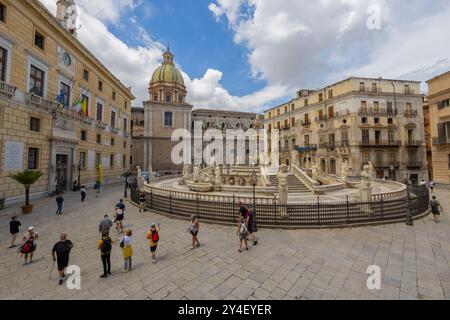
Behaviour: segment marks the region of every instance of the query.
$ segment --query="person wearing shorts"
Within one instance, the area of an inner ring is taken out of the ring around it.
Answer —
[[[196,249],[195,248],[200,246],[200,244],[197,237],[198,236],[199,228],[200,228],[198,220],[196,215],[192,215],[191,218],[191,222],[188,229],[189,232],[192,236],[192,249]]]
[[[255,226],[256,226],[254,218],[254,214],[253,209],[249,209],[247,215],[247,227],[249,236],[248,239],[252,241],[253,241],[253,245],[256,246],[258,243],[257,239],[256,241],[256,236],[255,234],[256,230]]]
[[[435,222],[438,223],[440,218],[441,211],[443,211],[439,201],[436,198],[436,196],[433,196],[431,201],[430,202],[431,211],[433,215]]]
[[[156,263],[156,252],[159,240],[159,238],[160,226],[156,224],[152,224],[149,231],[147,233],[146,237],[149,241],[149,246],[152,257],[152,258]]]
[[[25,261],[23,265],[27,264],[28,256],[30,257],[29,262],[30,263],[32,263],[33,257],[35,252],[37,248],[37,239],[39,239],[39,235],[35,230],[33,226],[30,226],[25,234],[23,238],[24,244],[22,247],[28,243],[32,245],[30,245],[30,250],[27,252],[23,252]]]
[[[242,251],[245,243],[245,249],[248,250],[248,246],[247,239],[248,233],[247,222],[242,215],[239,220],[238,226],[237,233],[239,236],[240,243],[240,247],[239,252],[243,252]]]
[[[52,250],[52,255],[53,261],[57,261],[57,264],[60,278],[59,280],[59,284],[62,285],[64,281],[66,268],[68,267],[69,261],[70,252],[73,247],[73,245],[71,241],[67,239],[67,234],[61,234],[60,239],[54,246]]]
[[[123,210],[119,208],[116,207],[115,219],[116,225],[116,229],[118,233],[118,234],[123,233],[123,223],[124,217]]]

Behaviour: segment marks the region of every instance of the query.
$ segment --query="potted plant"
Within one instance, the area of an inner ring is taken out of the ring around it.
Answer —
[[[34,205],[30,205],[30,201],[29,196],[30,192],[30,188],[34,183],[38,181],[41,176],[43,175],[42,172],[38,171],[29,170],[25,170],[25,171],[20,172],[10,175],[10,178],[14,179],[16,181],[24,186],[25,190],[25,206],[21,206],[23,214],[28,214],[32,212],[33,206]]]

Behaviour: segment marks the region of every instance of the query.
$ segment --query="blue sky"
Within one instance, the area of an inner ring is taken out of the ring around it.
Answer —
[[[188,91],[188,101],[196,108],[220,108],[230,110],[262,111],[292,98],[298,89],[316,89],[353,76],[425,81],[450,69],[450,46],[448,28],[450,17],[450,1],[443,0],[250,0],[75,0],[79,13],[78,39],[125,84],[131,87],[136,97],[135,106],[141,106],[143,101],[148,99],[147,86],[153,72],[161,62],[162,54],[168,42],[176,56],[175,61],[182,71]],[[40,0],[54,13],[56,9],[56,0]]]
[[[208,68],[220,70],[224,73],[222,83],[232,95],[245,95],[261,89],[267,84],[265,80],[256,80],[251,77],[250,67],[246,58],[248,51],[244,45],[236,45],[233,41],[234,35],[226,20],[216,21],[208,7],[210,0],[181,1],[177,0],[153,0],[144,2],[141,6],[132,12],[138,24],[147,30],[152,39],[164,45],[170,43],[171,50],[176,56],[176,61],[189,76],[196,78],[202,77]],[[128,16],[124,16],[120,25],[109,24],[111,31],[129,45],[140,45],[140,39],[136,39],[133,29],[126,29]]]

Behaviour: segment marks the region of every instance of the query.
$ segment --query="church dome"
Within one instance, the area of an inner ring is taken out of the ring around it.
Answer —
[[[157,68],[154,72],[151,80],[151,84],[162,82],[166,82],[179,85],[184,87],[184,81],[183,77],[181,73],[175,65],[173,61],[174,55],[167,49],[163,56],[164,58],[162,65]]]

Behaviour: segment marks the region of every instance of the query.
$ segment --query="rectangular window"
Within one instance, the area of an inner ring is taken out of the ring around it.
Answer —
[[[95,160],[96,167],[98,167],[101,163],[101,155],[100,153],[96,153]]]
[[[83,74],[83,78],[85,81],[89,81],[89,71],[85,69],[84,68]]]
[[[81,169],[85,169],[86,167],[86,153],[84,152],[80,152],[79,157],[79,165]]]
[[[112,127],[116,127],[116,113],[115,111],[111,111],[111,125]]]
[[[0,21],[4,23],[6,23],[6,6],[2,4],[0,4]]]
[[[125,117],[123,123],[123,131],[126,132],[128,131],[128,121]]]
[[[113,91],[112,94],[112,98],[115,102],[116,98],[116,92]]]
[[[331,106],[328,108],[328,115],[329,119],[333,119],[334,117],[334,108],[335,107]]]
[[[363,92],[365,91],[365,83],[364,82],[360,82],[360,91]]]
[[[367,110],[367,102],[365,101],[361,101],[361,111],[366,112]]]
[[[97,135],[96,138],[96,142],[97,144],[101,144],[101,135]]]
[[[29,92],[41,97],[43,96],[44,86],[45,72],[41,70],[33,65],[31,65],[30,68],[29,90]]]
[[[272,126],[270,123],[268,126],[268,132],[271,132],[272,130]]]
[[[309,146],[310,144],[310,137],[309,135],[305,135],[304,138],[304,144],[305,146]]]
[[[281,125],[279,120],[277,123],[277,128],[278,130],[281,129]]]
[[[305,99],[304,102],[304,106],[308,106],[309,102],[308,99]]]
[[[388,133],[388,139],[389,143],[393,143],[394,141],[394,132],[393,130],[389,130]]]
[[[392,102],[387,102],[387,114],[389,115],[393,115],[393,106]]]
[[[328,92],[328,98],[331,99],[333,98],[333,90],[330,89]]]
[[[63,104],[65,108],[69,108],[70,106],[70,96],[71,90],[70,86],[66,85],[66,84],[62,82],[60,83],[61,93],[65,94],[64,95],[62,100],[62,104]]]
[[[284,121],[284,128],[288,128],[289,126],[288,121],[290,120],[286,119]]]
[[[295,117],[292,117],[291,120],[291,126],[294,127],[296,126],[296,121]]]
[[[309,119],[309,114],[305,114],[304,116],[304,120],[305,124],[308,124],[310,122]]]
[[[126,157],[124,154],[122,161],[123,166],[125,169],[127,164],[126,163]]]
[[[410,103],[406,103],[405,106],[405,111],[408,113],[412,112],[412,104]]]
[[[450,171],[450,153],[448,156],[448,168]]]
[[[363,144],[369,144],[370,139],[369,134],[369,130],[362,130],[362,140]]]
[[[2,81],[6,81],[7,59],[7,57],[8,51],[3,48],[0,47],[0,80]]]
[[[98,83],[98,89],[99,91],[103,91],[103,83],[104,82],[100,81]]]
[[[45,49],[45,38],[40,32],[36,30],[35,33],[34,40],[34,44],[39,48],[43,50]]]
[[[319,119],[320,121],[324,120],[324,115],[323,110],[319,110]]]
[[[166,102],[169,103],[172,101],[172,95],[170,94],[166,94]]]
[[[167,127],[173,127],[173,113],[171,112],[165,112],[164,115],[164,126]]]
[[[82,141],[86,141],[87,137],[87,135],[86,131],[82,130],[81,133],[80,140]]]
[[[374,108],[374,112],[377,114],[380,112],[379,103],[380,102],[376,101],[373,103]]]
[[[99,103],[97,103],[96,118],[97,121],[102,121],[103,119],[103,105]]]
[[[30,117],[30,131],[39,132],[40,130],[40,118]]]
[[[344,143],[348,143],[348,131],[341,131],[341,141]]]
[[[388,125],[392,125],[393,123],[393,119],[392,118],[388,118]]]
[[[405,94],[410,94],[411,92],[410,93],[410,89],[409,85],[405,85],[404,87],[405,91]]]
[[[110,155],[110,167],[114,167],[114,155]]]
[[[272,116],[271,112],[269,112],[268,118],[271,118]]]
[[[28,151],[28,169],[33,170],[39,169],[38,168],[38,163],[39,153],[39,149],[35,148],[29,148]]]
[[[125,140],[123,143],[123,148],[126,149],[127,147],[127,143]]]
[[[377,84],[376,83],[372,83],[372,92],[377,92],[378,91]]]
[[[128,102],[126,101],[125,100],[124,105],[124,106],[126,110],[128,106]]]
[[[115,142],[114,138],[111,138],[111,146],[114,146]]]
[[[377,145],[381,144],[381,131],[377,130],[375,132],[375,142]]]
[[[279,117],[280,113],[280,109],[277,110],[277,114]]]
[[[319,102],[322,102],[323,100],[323,95],[321,92],[319,95]]]

